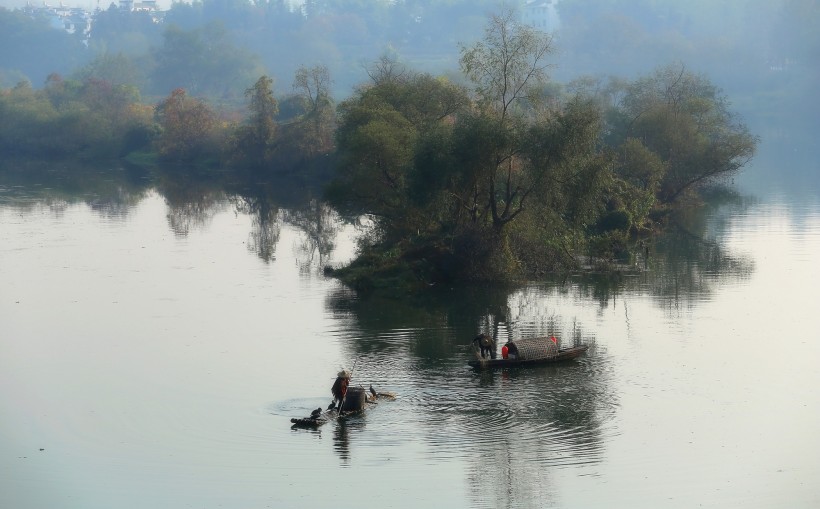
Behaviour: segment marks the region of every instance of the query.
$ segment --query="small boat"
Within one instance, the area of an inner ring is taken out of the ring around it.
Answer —
[[[371,387],[369,396],[362,387],[350,387],[345,398],[341,411],[334,409],[321,410],[321,408],[313,411],[310,416],[302,418],[291,418],[292,428],[317,428],[331,421],[350,416],[357,415],[362,413],[371,407],[378,404],[378,400],[394,400],[396,397],[394,393],[388,392],[375,392]]]
[[[576,358],[588,350],[588,345],[581,345],[563,349],[559,349],[554,341],[549,337],[539,337],[519,340],[507,343],[504,347],[508,352],[508,358],[493,358],[487,359],[479,357],[475,360],[467,361],[470,366],[480,369],[502,367],[530,366],[562,362]]]

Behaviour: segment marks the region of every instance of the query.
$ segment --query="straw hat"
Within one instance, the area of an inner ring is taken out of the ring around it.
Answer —
[[[342,369],[337,375],[337,377],[342,378],[350,378],[350,372],[344,369]]]

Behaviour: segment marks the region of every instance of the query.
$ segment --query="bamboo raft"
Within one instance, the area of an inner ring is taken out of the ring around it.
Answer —
[[[372,396],[367,396],[363,388],[349,388],[342,410],[332,409],[323,410],[315,415],[301,418],[291,418],[292,428],[317,428],[329,422],[350,416],[358,415],[363,413],[370,408],[378,404],[378,400],[385,400],[390,401],[396,399],[396,394],[389,392],[379,392]]]

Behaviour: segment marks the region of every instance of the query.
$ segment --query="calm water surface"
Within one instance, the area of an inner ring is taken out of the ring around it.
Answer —
[[[820,284],[820,200],[811,191],[796,198],[788,192],[741,199],[680,220],[680,230],[653,243],[646,268],[612,281],[577,277],[515,289],[440,289],[422,300],[359,299],[320,271],[325,264],[342,264],[353,256],[353,227],[339,228],[332,213],[314,202],[298,210],[216,191],[191,194],[152,186],[59,193],[46,186],[22,187],[5,183],[0,191],[0,508],[25,509],[432,507],[689,508],[694,507],[811,508],[820,506],[820,351],[817,289]],[[513,338],[555,332],[565,346],[579,341],[592,345],[586,356],[571,364],[533,369],[480,373],[467,368],[469,339],[482,330]],[[399,394],[362,417],[326,425],[318,431],[291,430],[289,419],[328,404],[335,371],[356,366],[352,381]]]

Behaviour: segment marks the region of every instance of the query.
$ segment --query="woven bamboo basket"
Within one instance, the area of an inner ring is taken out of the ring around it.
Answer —
[[[511,342],[517,352],[517,359],[526,360],[532,360],[550,358],[558,355],[558,346],[548,337],[531,338],[521,339]]]

